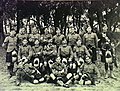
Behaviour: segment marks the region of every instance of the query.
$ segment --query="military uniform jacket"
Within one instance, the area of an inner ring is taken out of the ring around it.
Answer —
[[[25,63],[27,64],[22,64],[22,66],[19,66],[18,64],[18,69],[23,71],[26,75],[30,76],[34,74],[35,72],[35,68],[34,67],[29,65],[30,64]]]
[[[62,40],[63,40],[65,36],[61,34],[62,35],[55,35],[53,38],[54,43],[58,46],[60,46],[62,42]]]
[[[35,42],[33,41],[37,40],[41,41],[41,37],[40,34],[30,34],[29,37],[29,41],[31,42]]]
[[[89,33],[91,34],[86,33],[85,35],[84,33],[83,40],[84,45],[88,46],[89,45],[96,47],[98,47],[98,38],[96,34],[97,33]]]
[[[69,45],[71,46],[72,45],[76,45],[77,40],[81,40],[81,38],[79,34],[68,34],[67,39]]]
[[[83,74],[84,74],[97,75],[99,73],[98,70],[98,69],[95,64],[91,63],[87,64],[86,62],[83,67]]]
[[[86,56],[84,55],[90,56],[89,52],[85,46],[83,45],[79,46],[80,47],[76,46],[75,46],[73,50],[74,52],[75,57],[81,58],[80,57],[84,58]]]
[[[27,39],[28,38],[28,34],[19,34],[19,33],[16,35],[18,43],[22,44],[23,39]]]
[[[52,39],[52,35],[50,34],[44,34],[43,37],[43,42],[48,42],[49,39]]]
[[[57,54],[56,46],[57,45],[49,44],[45,46],[44,49],[44,53],[42,53],[46,56],[58,55]]]
[[[67,67],[63,64],[59,62],[55,62],[52,66],[52,71],[54,75],[59,76],[63,76],[67,74]]]
[[[18,38],[9,36],[5,38],[4,43],[7,47],[7,52],[12,52],[14,48],[15,49],[17,50],[17,39]]]
[[[22,57],[26,57],[30,59],[32,55],[32,49],[30,45],[25,45],[27,46],[21,46],[19,47],[18,56],[18,60],[22,58]]]
[[[34,46],[32,47],[33,55],[36,55],[38,52],[40,56],[41,54],[42,56],[43,48],[42,46],[35,47],[37,46]]]
[[[67,58],[65,57],[69,58],[67,57],[73,58],[73,52],[71,46],[65,46],[67,47],[60,46],[58,50],[58,56],[61,56]]]

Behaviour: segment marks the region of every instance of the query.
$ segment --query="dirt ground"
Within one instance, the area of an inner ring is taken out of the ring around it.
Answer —
[[[20,85],[22,86],[15,86],[14,82],[14,78],[13,76],[10,80],[8,77],[8,73],[6,69],[5,60],[5,50],[3,50],[0,46],[0,91],[120,91],[120,65],[118,68],[114,68],[114,74],[117,78],[117,80],[109,78],[107,79],[101,79],[101,82],[95,86],[84,86],[80,84],[79,85],[75,85],[69,88],[59,87],[61,86],[56,86],[52,84],[43,83],[41,84],[33,84],[28,82],[24,82]],[[120,60],[119,54],[120,56],[120,45],[117,49],[117,53],[118,63],[118,65],[120,61],[119,58]]]

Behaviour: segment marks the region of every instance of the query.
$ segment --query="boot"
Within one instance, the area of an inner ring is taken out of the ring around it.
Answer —
[[[10,65],[9,67],[8,65],[8,71],[10,76],[9,77],[10,79],[13,75],[13,70]]]
[[[63,86],[64,84],[62,80],[58,80],[57,83],[58,85]]]
[[[110,78],[116,79],[117,78],[113,75],[113,71],[110,71]]]
[[[20,86],[21,84],[21,80],[17,79],[16,82],[16,86]]]
[[[95,80],[94,77],[91,81],[91,85],[95,85]]]
[[[83,85],[85,85],[85,80],[83,80]]]
[[[108,75],[108,71],[107,70],[105,74],[105,78],[106,80],[109,76]]]
[[[63,87],[69,88],[70,86],[68,84],[64,84]]]

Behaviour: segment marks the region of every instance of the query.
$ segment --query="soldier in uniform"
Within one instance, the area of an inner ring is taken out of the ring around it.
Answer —
[[[49,74],[49,72],[48,67],[49,69],[48,61],[50,60],[55,61],[55,60],[57,56],[57,52],[56,45],[54,45],[52,44],[52,40],[51,38],[48,42],[48,45],[45,46],[43,51],[44,59],[44,67],[45,65],[47,70],[45,71],[48,71]]]
[[[95,82],[98,77],[99,79],[99,73],[98,69],[95,64],[93,64],[90,57],[86,57],[85,62],[86,62],[83,67],[82,71],[83,75],[82,74],[83,85],[85,85],[85,82],[89,80],[91,81],[91,85],[95,85]]]
[[[28,60],[29,62],[32,56],[32,49],[30,45],[28,45],[28,43],[27,39],[23,39],[22,44],[19,48],[18,53],[18,62],[24,57],[26,57]]]
[[[71,46],[67,45],[67,41],[65,40],[63,40],[62,43],[63,44],[59,47],[58,52],[58,57],[62,58],[60,59],[66,58],[68,60],[72,60],[73,58],[73,52]]]
[[[77,43],[77,47],[76,45],[73,49],[74,54],[74,58],[76,66],[76,70],[75,75],[79,77],[80,79],[81,75],[81,70],[83,69],[81,69],[84,64],[84,63],[86,56],[89,56],[90,57],[89,51],[87,50],[86,46],[83,45],[81,40],[78,40]],[[78,80],[79,82],[79,79]]]
[[[63,44],[59,47],[58,52],[58,58],[59,56],[62,60],[63,58],[67,59],[69,67],[69,71],[71,72],[72,70],[70,69],[76,68],[72,66],[74,65],[73,62],[73,52],[71,46],[67,45],[67,41],[65,40],[63,40],[62,43]]]
[[[77,42],[77,46],[74,47],[73,50],[76,61],[78,61],[80,57],[81,58],[84,60],[85,60],[86,56],[90,56],[90,54],[88,50],[85,45],[83,45],[81,40],[78,40]]]
[[[24,79],[29,81],[33,83],[37,83],[36,79],[35,81],[36,78],[34,77],[38,74],[41,75],[41,73],[39,73],[37,69],[36,70],[34,66],[32,66],[32,63],[28,63],[27,61],[24,61],[28,59],[24,58],[26,59],[23,58],[19,63],[17,67],[16,76],[16,84],[17,86],[21,85],[21,81]]]
[[[60,33],[60,29],[58,28],[57,32],[56,30],[56,35],[53,36],[53,43],[57,46],[57,50],[59,47],[62,43],[62,40],[66,37],[64,35]]]
[[[17,37],[18,45],[21,46],[22,44],[23,39],[28,39],[28,34],[26,34],[25,28],[21,28],[19,32],[16,36]]]
[[[77,41],[80,40],[81,40],[81,38],[79,34],[75,33],[74,28],[72,26],[70,29],[70,32],[67,37],[68,45],[72,47],[72,50],[74,46],[75,46]]]
[[[87,33],[85,35],[84,33],[83,40],[83,44],[92,52],[90,52],[92,57],[92,61],[94,64],[97,59],[96,50],[98,47],[98,38],[95,32],[94,34],[91,30],[91,29],[90,25],[87,29]]]
[[[40,60],[40,64],[43,64],[43,48],[40,44],[39,40],[35,40],[34,44],[36,45],[32,47],[32,50],[33,52],[31,60],[35,60],[33,59],[38,58]]]
[[[42,64],[39,58],[35,58],[33,64],[33,66],[36,72],[35,71],[33,83],[40,83],[45,81],[46,79],[45,74],[46,76],[46,73],[43,63]]]
[[[71,81],[72,75],[72,74],[67,72],[69,71],[66,69],[68,69],[66,65],[66,63],[65,65],[63,61],[62,63],[60,57],[58,57],[51,67],[52,73],[51,72],[50,76],[54,82],[55,83],[61,86],[68,87],[69,87],[69,85]]]
[[[41,36],[43,36],[43,40],[42,41],[43,45],[47,45],[49,40],[52,39],[52,34],[50,34],[48,28],[46,28],[43,35]]]
[[[13,52],[16,52],[14,56],[18,57],[17,56],[17,39],[15,35],[16,33],[13,29],[10,33],[10,36],[7,36],[5,39],[3,45],[2,43],[2,48],[3,46],[6,50],[6,60],[7,68],[10,74],[10,78],[13,74],[14,62],[18,60],[17,59],[15,60],[12,59],[13,55]]]
[[[33,29],[32,27],[33,31],[32,29],[32,34],[29,35],[29,41],[31,46],[33,46],[36,39],[37,40],[41,41],[41,37],[40,34],[39,34],[37,29],[36,28],[35,26]]]
[[[102,49],[104,58],[105,66],[105,72],[106,70],[105,78],[108,78],[109,76],[108,71],[110,68],[110,76],[111,78],[115,78],[113,74],[113,63],[115,63],[113,59],[113,54],[114,56],[113,51],[113,49],[111,45],[109,38],[108,41],[107,39],[105,44],[103,44]]]

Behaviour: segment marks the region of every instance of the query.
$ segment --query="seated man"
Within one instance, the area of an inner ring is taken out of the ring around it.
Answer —
[[[90,57],[86,57],[85,63],[86,62],[83,67],[82,71],[83,75],[82,74],[83,85],[85,85],[85,82],[89,80],[91,81],[91,85],[95,85],[95,81],[98,75],[99,78],[99,72],[95,64],[93,64]]]
[[[35,40],[34,44],[36,45],[32,47],[32,52],[33,50],[32,55],[32,59],[31,57],[32,63],[34,59],[37,58],[39,59],[41,64],[43,64],[43,48],[40,44],[39,40]]]
[[[41,43],[43,44],[43,46],[47,45],[49,40],[52,39],[52,35],[47,27],[46,29],[45,27],[44,34],[42,35],[43,39],[42,41],[41,39]]]
[[[60,58],[59,56],[56,60],[55,64],[54,62],[52,66],[51,65],[52,74],[51,72],[50,76],[54,82],[61,86],[68,87],[69,87],[70,81],[71,83],[72,74],[67,72],[67,66],[63,63],[67,63],[65,62],[62,63]]]
[[[32,56],[32,49],[30,45],[28,45],[28,43],[27,39],[23,39],[22,44],[19,48],[18,53],[18,62],[24,57],[26,57],[28,60],[29,62]]]
[[[55,61],[55,60],[57,56],[57,52],[56,45],[54,45],[52,44],[52,40],[51,38],[48,42],[48,45],[45,46],[43,52],[44,59],[44,63],[43,63],[46,69],[46,71],[49,71],[47,73],[49,74],[50,69],[49,68],[48,61],[50,60]]]
[[[73,52],[71,46],[67,45],[67,41],[65,40],[63,40],[62,43],[63,44],[59,47],[58,52],[58,57],[62,58],[60,59],[66,58],[68,60],[69,70],[71,73],[71,69],[75,68],[72,66],[74,65],[73,62]]]
[[[22,80],[25,79],[33,83],[36,83],[35,77],[37,77],[35,76],[39,74],[40,75],[42,74],[39,72],[38,71],[34,66],[33,68],[32,63],[28,63],[28,59],[25,58],[27,57],[23,57],[19,62],[18,67],[17,65],[16,78],[16,85],[19,86],[20,85]]]
[[[34,75],[34,78],[33,83],[40,83],[46,81],[46,75],[45,77],[46,73],[46,72],[43,64],[41,63],[39,58],[35,58],[33,64],[33,66],[36,72]]]
[[[86,56],[90,56],[90,54],[87,48],[85,48],[87,47],[83,45],[81,40],[79,40],[78,39],[77,44],[74,48],[73,50],[75,59],[76,61],[80,60],[78,59],[81,58],[85,60],[85,59]]]

